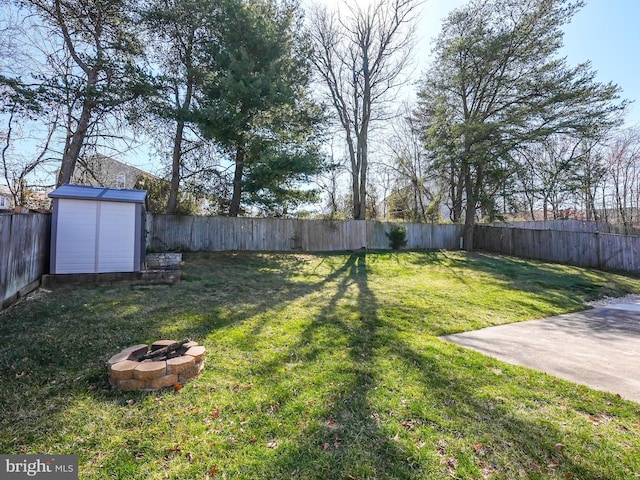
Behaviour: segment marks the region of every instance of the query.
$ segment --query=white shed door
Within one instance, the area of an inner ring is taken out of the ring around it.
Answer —
[[[90,273],[95,271],[96,220],[97,216],[97,202],[88,200],[60,199],[57,227],[56,256],[55,273],[63,274],[68,273]]]
[[[129,272],[134,271],[135,247],[135,221],[136,215],[134,203],[98,202],[97,255],[97,273],[114,272]]]

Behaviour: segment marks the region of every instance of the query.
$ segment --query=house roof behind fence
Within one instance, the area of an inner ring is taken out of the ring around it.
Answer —
[[[118,189],[99,187],[94,187],[79,185],[66,184],[59,187],[48,195],[52,198],[61,198],[105,201],[135,203],[144,203],[147,194],[147,190],[138,190]]]

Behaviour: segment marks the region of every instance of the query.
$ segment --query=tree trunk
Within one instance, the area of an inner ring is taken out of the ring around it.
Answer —
[[[466,251],[474,251],[474,233],[477,201],[484,185],[484,174],[483,169],[480,165],[476,165],[475,172],[475,179],[474,181],[470,165],[465,164],[465,189],[466,203],[465,214],[464,237],[464,242],[463,246]]]
[[[57,186],[70,183],[75,167],[84,143],[95,104],[95,96],[93,92],[98,82],[98,74],[102,69],[103,52],[99,40],[96,45],[97,61],[93,67],[89,66],[76,51],[75,46],[70,36],[69,29],[61,9],[61,2],[57,0],[53,3],[54,13],[49,12],[62,29],[63,39],[74,62],[87,76],[82,105],[82,110],[75,129],[72,135],[67,134],[61,165],[57,180]],[[71,112],[69,112],[67,129],[71,129]]]
[[[349,153],[349,157],[351,165],[352,193],[352,210],[353,218],[356,219],[360,216],[360,201],[359,188],[360,180],[359,182],[360,169],[357,154],[357,148],[354,148],[353,138],[349,129],[345,126],[347,144]]]
[[[368,164],[367,153],[366,136],[362,141],[363,144],[361,152],[360,171],[359,193],[360,205],[359,213],[358,217],[354,217],[355,219],[360,220],[366,220],[366,192],[367,172]]]
[[[476,204],[473,186],[470,173],[468,174],[465,181],[466,187],[465,192],[466,196],[465,220],[463,238],[463,248],[467,251],[473,251],[474,249],[473,241],[474,237],[475,216],[476,210]]]
[[[455,223],[460,222],[462,218],[463,202],[464,181],[465,181],[466,170],[460,170],[456,179],[455,171],[452,167],[452,174],[450,182],[452,204],[452,216],[451,220]]]
[[[367,48],[362,48],[363,58],[363,64],[362,71],[364,83],[362,95],[362,113],[361,126],[357,136],[358,144],[358,154],[360,173],[360,183],[359,187],[360,207],[359,216],[354,218],[358,220],[365,220],[367,214],[366,210],[367,196],[368,149],[368,135],[371,106],[371,80],[368,65]]]
[[[171,214],[175,214],[178,206],[178,198],[180,179],[180,175],[182,144],[185,123],[180,120],[177,124],[176,130],[174,138],[174,143],[172,155],[172,172],[169,196],[166,209],[166,213]]]
[[[66,142],[60,169],[57,180],[57,186],[70,183],[75,167],[84,143],[89,126],[93,109],[93,97],[89,90],[96,86],[97,80],[97,72],[93,71],[88,76],[86,92],[86,96],[83,102],[82,111],[75,130],[71,136]]]
[[[239,213],[241,200],[243,171],[246,153],[243,147],[238,147],[236,151],[235,167],[233,183],[233,193],[229,211],[229,215],[233,217],[237,217]]]
[[[172,171],[169,196],[166,209],[168,214],[172,214],[176,213],[178,206],[178,199],[182,161],[182,145],[184,138],[184,130],[187,123],[183,120],[178,120],[177,122],[172,155]],[[193,36],[194,32],[192,30],[186,50],[186,66],[187,70],[186,87],[185,96],[181,105],[178,85],[174,85],[175,107],[178,111],[181,111],[180,117],[184,118],[185,114],[190,111],[194,87],[196,81],[192,72],[191,54],[193,43]]]
[[[352,210],[354,219],[359,219],[361,210],[360,187],[360,181],[359,170],[354,170],[352,174]]]

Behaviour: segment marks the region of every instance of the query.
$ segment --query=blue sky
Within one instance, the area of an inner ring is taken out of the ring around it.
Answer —
[[[572,23],[565,27],[565,46],[562,53],[572,65],[591,60],[592,68],[598,72],[598,80],[605,83],[610,82],[616,83],[623,89],[622,97],[634,101],[627,113],[627,126],[640,125],[640,64],[638,52],[640,46],[640,0],[586,0],[586,4],[575,16]],[[431,41],[440,32],[442,21],[451,10],[466,4],[469,0],[425,0],[417,32],[413,78],[417,80],[422,72],[426,70],[430,61]],[[146,170],[155,172],[158,166],[156,161],[148,157],[147,146],[143,146],[138,152],[130,152],[124,160]],[[326,4],[329,8],[342,7],[345,2],[354,1],[364,6],[373,0],[303,0],[303,7],[316,3]],[[415,89],[411,92],[407,91],[408,95],[403,97],[414,97]]]
[[[590,60],[594,70],[598,71],[598,80],[602,82],[614,82],[623,88],[622,97],[636,102],[631,106],[627,118],[627,126],[640,125],[640,64],[638,52],[640,43],[640,0],[586,0],[586,4],[575,16],[572,23],[565,27],[565,46],[562,52],[573,65]],[[415,55],[415,69],[411,78],[418,79],[420,74],[428,68],[432,40],[440,31],[442,21],[451,10],[466,4],[468,0],[425,0],[417,33]],[[156,160],[149,158],[146,144],[137,151],[124,155],[122,159],[148,171],[156,172],[158,166]],[[373,0],[303,0],[303,6],[318,2],[326,5],[330,8],[343,5],[345,1],[365,5]]]
[[[598,80],[604,82],[612,81],[623,89],[622,97],[636,102],[630,107],[627,123],[631,125],[640,125],[640,58],[638,50],[640,49],[640,0],[588,0],[587,4],[574,18],[573,22],[566,27],[564,52],[571,64],[588,60],[592,61],[592,68],[598,72]]]
[[[567,58],[569,63],[574,65],[588,60],[592,62],[592,68],[597,71],[599,81],[616,83],[623,89],[621,97],[634,101],[629,110],[626,121],[628,126],[640,126],[640,0],[586,0],[586,4],[576,15],[571,23],[565,27],[565,45],[562,52]],[[418,79],[420,74],[428,68],[431,48],[431,40],[440,33],[442,19],[453,9],[464,5],[469,0],[425,0],[417,33],[418,37],[415,52],[415,69],[411,78]],[[148,145],[141,145],[138,149],[119,156],[118,158],[139,167],[155,173],[159,167],[157,160],[149,158]],[[334,7],[348,1],[366,4],[373,0],[303,0],[303,6],[318,2]]]
[[[586,0],[586,4],[574,17],[572,23],[565,27],[564,46],[562,53],[571,65],[587,61],[592,61],[592,69],[598,72],[597,80],[604,83],[613,82],[623,89],[621,97],[636,101],[630,108],[627,118],[627,125],[640,125],[640,0]],[[442,19],[453,9],[466,4],[468,0],[426,0],[423,10],[423,15],[418,31],[417,60],[430,50],[430,40],[439,34]],[[426,64],[420,68],[428,68]]]

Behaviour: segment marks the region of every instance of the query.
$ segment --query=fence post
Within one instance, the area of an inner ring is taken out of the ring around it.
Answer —
[[[599,232],[597,229],[594,236],[595,237],[596,249],[596,255],[597,267],[598,269],[602,269],[601,251],[600,238]]]

